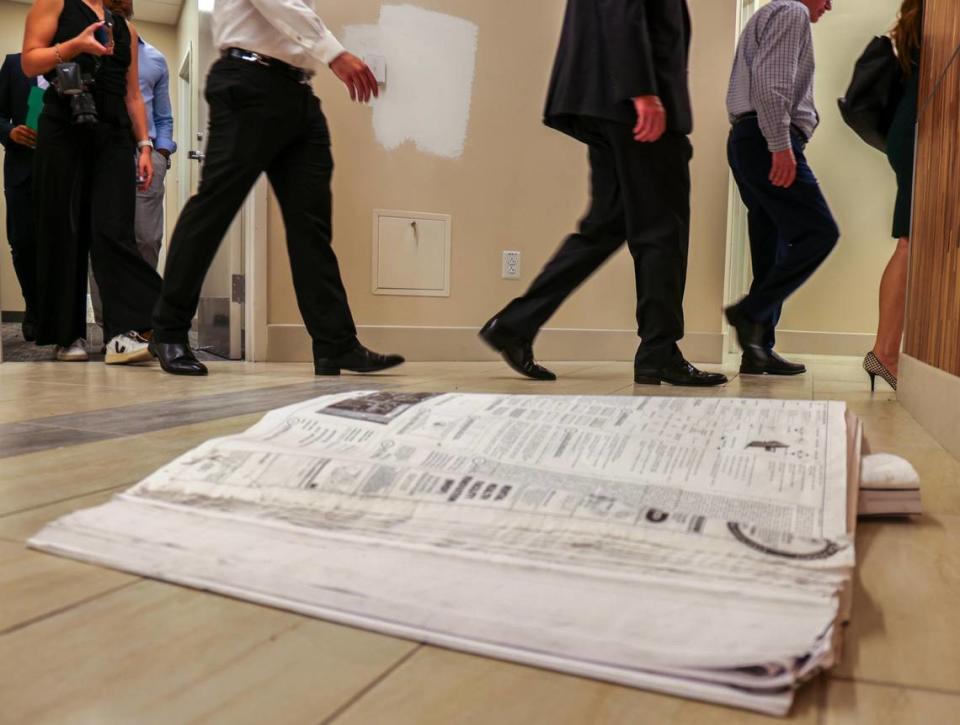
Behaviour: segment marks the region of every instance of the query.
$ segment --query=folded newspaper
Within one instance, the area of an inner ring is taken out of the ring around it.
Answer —
[[[860,484],[858,513],[859,517],[886,516],[915,516],[923,513],[919,474],[909,462],[897,456],[882,453],[863,456]]]
[[[613,682],[780,715],[788,713],[796,687],[838,661],[843,624],[849,613],[861,433],[858,421],[836,402],[692,398],[475,395],[361,391],[327,396],[271,412],[245,433],[203,443],[103,506],[71,514],[48,526],[30,541],[39,549],[401,637]]]

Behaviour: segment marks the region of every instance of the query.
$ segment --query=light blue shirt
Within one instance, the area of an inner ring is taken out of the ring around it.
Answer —
[[[177,145],[173,139],[174,123],[169,92],[169,74],[166,60],[160,52],[141,37],[139,41],[138,63],[139,67],[139,82],[146,110],[149,137],[154,140],[155,148],[166,150],[171,154],[176,153]]]

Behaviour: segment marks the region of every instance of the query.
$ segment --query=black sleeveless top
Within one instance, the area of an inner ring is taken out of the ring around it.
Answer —
[[[94,76],[93,94],[101,121],[128,126],[130,122],[124,100],[127,89],[127,72],[131,62],[131,32],[125,19],[104,8],[104,17],[112,22],[113,54],[100,57],[84,54],[72,59],[80,65],[84,74]],[[96,12],[82,0],[65,0],[51,45],[65,42],[77,36],[91,24],[100,21]],[[45,102],[69,105],[69,101],[60,97],[52,86],[44,97]],[[44,76],[51,82],[56,75],[55,69]]]

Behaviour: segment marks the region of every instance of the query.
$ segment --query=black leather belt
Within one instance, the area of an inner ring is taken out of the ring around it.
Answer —
[[[758,119],[758,114],[755,112],[748,112],[735,117],[732,122],[732,125],[736,125],[742,121],[750,119]],[[809,142],[809,137],[801,128],[794,124],[790,124],[790,128],[802,138],[805,144]]]
[[[308,84],[313,75],[311,71],[306,70],[271,57],[241,48],[232,47],[223,51],[222,56],[254,63],[270,69],[300,83]]]

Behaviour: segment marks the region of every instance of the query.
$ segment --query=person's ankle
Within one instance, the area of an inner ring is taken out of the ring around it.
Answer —
[[[891,355],[890,353],[874,348],[872,352],[882,365],[892,372],[896,372],[899,360],[899,352]]]

